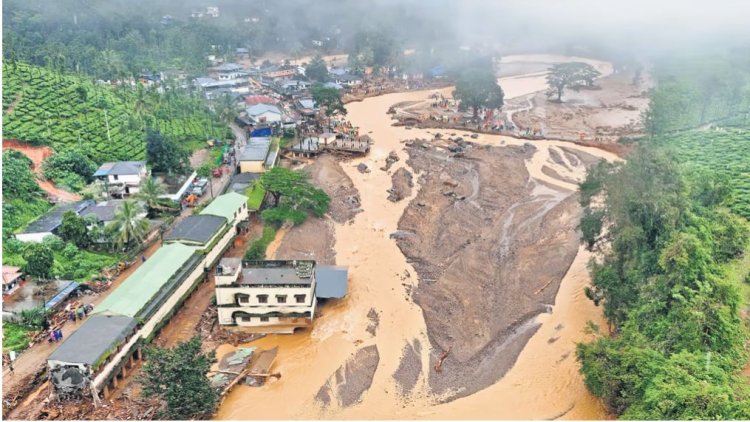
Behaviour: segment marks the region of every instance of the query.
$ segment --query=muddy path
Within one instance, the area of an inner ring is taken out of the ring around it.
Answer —
[[[43,175],[43,161],[53,154],[53,150],[49,147],[45,146],[34,146],[13,140],[3,140],[3,150],[12,149],[20,152],[27,156],[32,162],[32,169],[37,178],[37,182],[40,188],[47,193],[51,200],[58,201],[73,202],[81,199],[80,195],[66,191],[57,187],[51,182],[45,179]]]
[[[523,340],[503,349],[507,342],[502,339],[495,351],[514,355],[499,381],[491,379],[464,398],[447,389],[434,388],[432,366],[448,345],[432,338],[424,317],[430,313],[412,300],[420,286],[417,266],[410,263],[390,235],[398,230],[402,216],[425,188],[430,189],[430,180],[420,177],[409,164],[403,142],[416,138],[432,139],[435,131],[393,127],[387,111],[394,103],[425,100],[433,90],[383,95],[347,105],[349,119],[376,140],[370,155],[341,166],[359,193],[362,211],[349,223],[335,223],[336,263],[349,266],[349,295],[344,299],[321,304],[313,329],[290,336],[268,336],[251,344],[260,347],[280,347],[275,369],[282,373],[282,378],[259,389],[240,385],[227,397],[217,414],[218,419],[307,419],[316,417],[360,419],[427,418],[549,418],[565,413],[564,418],[604,418],[603,408],[586,392],[574,358],[575,342],[583,340],[586,320],[600,321],[600,312],[583,295],[583,288],[588,282],[586,253],[567,242],[565,256],[556,268],[557,286],[543,291],[549,307],[518,316],[530,328]],[[501,136],[481,135],[472,141],[479,146],[488,145],[500,154],[521,152],[512,160],[518,171],[508,173],[524,196],[522,201],[505,204],[493,225],[497,230],[495,250],[500,254],[513,246],[512,236],[524,231],[524,225],[539,224],[565,202],[574,202],[575,182],[584,176],[584,155],[616,161],[616,156],[601,150],[560,141],[535,141],[532,148],[524,147],[525,141]],[[531,94],[545,84],[543,74],[500,80],[508,98]],[[387,199],[393,173],[403,168],[415,174],[415,185],[410,195],[397,203]],[[347,384],[369,386],[353,404],[343,397],[335,397],[339,389],[323,388],[338,373],[367,379],[347,379]],[[481,178],[492,169],[468,168],[464,203],[493,202],[482,193]],[[346,371],[347,361],[361,349],[376,346],[378,357],[376,370]],[[471,359],[472,350],[457,351],[446,359],[445,372],[450,371],[451,359]],[[379,169],[392,150],[401,158],[386,172]],[[534,279],[532,292],[543,287],[548,279]],[[364,162],[372,172],[359,173],[354,166]],[[322,388],[328,397],[325,404],[318,396]],[[372,312],[377,315],[377,329],[372,329]],[[575,214],[571,212],[566,221],[575,222]],[[488,333],[486,338],[501,338],[494,333]],[[467,139],[469,134],[450,130]],[[473,348],[483,349],[479,341]],[[478,186],[471,180],[480,177]]]

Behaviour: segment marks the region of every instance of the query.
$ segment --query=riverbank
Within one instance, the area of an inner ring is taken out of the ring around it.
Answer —
[[[437,376],[432,366],[451,344],[436,342],[425,319],[430,314],[417,304],[421,283],[417,266],[410,264],[390,235],[396,232],[406,209],[419,202],[418,195],[432,181],[422,178],[410,164],[402,141],[433,138],[429,131],[392,126],[387,111],[394,103],[426,100],[431,90],[383,95],[347,105],[349,120],[376,141],[369,156],[348,161],[342,168],[360,194],[361,211],[350,223],[335,223],[336,264],[349,266],[349,295],[344,299],[323,304],[313,329],[290,336],[268,336],[250,344],[259,347],[280,347],[276,368],[284,376],[259,389],[240,385],[229,395],[217,414],[218,419],[283,418],[452,418],[553,417],[568,411],[565,417],[604,418],[603,410],[584,388],[573,354],[576,342],[587,338],[583,331],[586,320],[600,321],[600,311],[583,296],[583,287],[587,285],[586,254],[568,239],[566,260],[555,268],[557,280],[541,291],[548,306],[524,317],[537,330],[512,347],[496,349],[512,355],[507,373],[498,381],[490,379],[473,388],[476,392],[461,398],[454,392],[463,386],[438,390],[430,379]],[[575,182],[583,177],[583,163],[576,166],[555,162],[555,150],[563,148],[610,160],[619,159],[613,153],[560,141],[533,141],[533,148],[512,160],[519,172],[505,171],[523,189],[526,200],[558,192],[560,201],[574,202]],[[346,370],[348,359],[367,347],[367,356],[377,356],[376,370],[356,370],[357,384],[370,386],[354,402],[338,393],[336,388],[324,388],[336,373],[349,374]],[[526,141],[494,135],[480,135],[475,141],[477,154],[487,145],[501,155],[525,148]],[[411,194],[396,202],[388,201],[388,189],[392,184],[392,174],[403,168],[416,175]],[[473,350],[456,351],[445,359],[442,375],[451,374]],[[526,92],[514,81],[517,95],[533,93],[540,81],[525,77]],[[378,170],[392,151],[400,158],[388,171]],[[558,209],[569,224],[577,223],[574,211]],[[526,283],[536,291],[549,281],[535,278]],[[527,258],[514,263],[529,268],[539,261]],[[510,227],[521,229],[524,222],[510,218]],[[536,183],[546,188],[528,191],[526,183]],[[354,166],[365,164],[371,172],[359,172]],[[545,167],[569,180],[545,173]],[[497,337],[488,330],[486,339]],[[450,398],[458,398],[448,403],[438,404]],[[328,397],[323,403],[321,389]],[[472,348],[482,348],[479,341]],[[469,137],[464,131],[457,136]],[[506,332],[508,326],[496,329]],[[501,201],[492,197],[487,202]],[[513,206],[510,200],[503,207]]]

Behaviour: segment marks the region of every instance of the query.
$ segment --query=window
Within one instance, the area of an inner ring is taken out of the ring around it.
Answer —
[[[268,303],[268,295],[258,295],[257,298],[259,303]]]
[[[249,322],[251,321],[251,317],[249,316],[242,316],[241,319],[241,321],[245,322]]]
[[[237,294],[237,298],[239,303],[241,304],[245,304],[249,303],[249,299],[250,299],[249,295],[245,294]]]
[[[287,296],[285,295],[278,295],[276,296],[277,300],[277,303],[286,303]]]
[[[119,176],[117,175],[113,175],[113,180],[117,181]]]
[[[296,303],[305,303],[306,295],[302,294],[303,295],[295,295]]]
[[[269,317],[265,316],[261,316],[263,317],[260,317],[260,321],[263,322],[267,322],[269,321]]]

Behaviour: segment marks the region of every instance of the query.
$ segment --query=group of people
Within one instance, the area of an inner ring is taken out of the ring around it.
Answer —
[[[88,304],[80,306],[73,311],[70,304],[68,304],[65,309],[67,319],[74,322],[78,320],[83,320],[93,309],[93,304]]]
[[[49,337],[49,342],[58,342],[63,339],[63,335],[62,330],[58,328],[59,329],[50,330],[49,334],[50,338]]]

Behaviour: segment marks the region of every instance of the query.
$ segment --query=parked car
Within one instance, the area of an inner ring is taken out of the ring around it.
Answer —
[[[209,183],[208,179],[205,178],[201,178],[196,180],[193,184],[191,191],[191,193],[199,197],[203,196],[208,188],[208,183]]]

